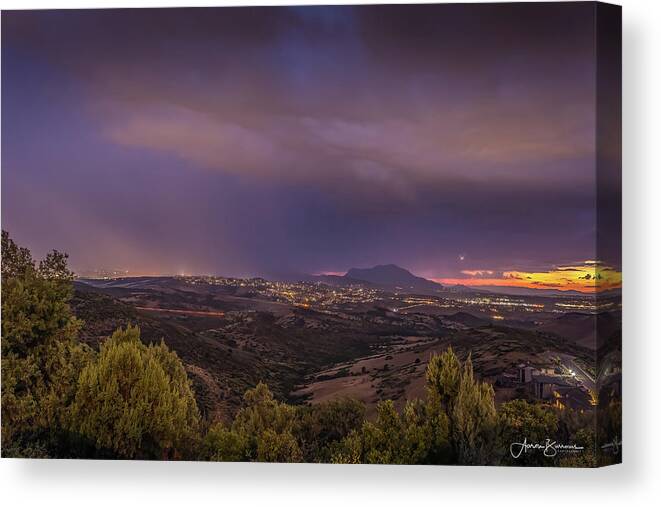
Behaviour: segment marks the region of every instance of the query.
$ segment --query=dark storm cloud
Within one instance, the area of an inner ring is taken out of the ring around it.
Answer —
[[[3,13],[3,226],[39,251],[54,245],[68,250],[77,264],[115,266],[148,271],[209,271],[235,274],[336,271],[354,266],[394,261],[428,276],[455,275],[465,269],[537,269],[594,257],[594,89],[593,6],[572,4],[187,9],[23,12]]]

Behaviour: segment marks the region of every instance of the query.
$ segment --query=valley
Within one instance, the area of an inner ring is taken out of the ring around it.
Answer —
[[[594,332],[597,317],[609,328],[618,329],[619,310],[616,299],[596,302],[594,298],[570,296],[515,296],[431,286],[404,287],[354,279],[291,282],[215,277],[139,277],[103,279],[79,279],[75,284],[74,313],[85,322],[81,339],[96,348],[118,327],[130,323],[140,325],[143,342],[156,343],[162,340],[180,356],[192,381],[200,410],[212,419],[227,420],[240,408],[243,393],[261,381],[266,382],[278,398],[296,403],[315,403],[339,397],[350,397],[364,402],[371,416],[379,400],[393,399],[400,408],[407,399],[424,396],[425,370],[430,357],[452,347],[462,359],[470,353],[477,375],[494,386],[497,402],[534,397],[534,387],[518,380],[522,366],[554,374],[560,386],[580,388],[588,398],[589,386],[573,377],[564,364],[572,360],[594,373],[597,341]]]

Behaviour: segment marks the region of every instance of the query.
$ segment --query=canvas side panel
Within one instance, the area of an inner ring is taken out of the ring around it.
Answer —
[[[596,337],[597,341],[597,379],[598,399],[596,429],[598,463],[602,466],[622,462],[621,435],[621,342],[622,338],[621,257],[622,222],[621,145],[622,49],[621,6],[596,3],[596,129],[597,235],[596,240],[597,262],[596,274],[601,290],[597,295]]]

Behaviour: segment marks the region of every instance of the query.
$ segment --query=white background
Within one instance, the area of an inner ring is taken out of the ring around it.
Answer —
[[[661,1],[622,0],[624,21],[624,161],[623,165],[624,193],[624,465],[595,470],[379,466],[297,465],[141,462],[48,461],[0,460],[0,501],[5,505],[92,505],[96,506],[153,505],[332,505],[336,507],[359,505],[459,505],[479,503],[490,506],[526,504],[648,506],[661,501],[661,466],[660,372],[661,312],[656,262],[660,262],[659,240],[661,145],[660,109],[661,77]],[[82,1],[60,0],[22,1],[0,0],[1,9],[33,8],[202,5],[351,3],[308,0],[304,2],[250,1],[241,2],[164,0]]]

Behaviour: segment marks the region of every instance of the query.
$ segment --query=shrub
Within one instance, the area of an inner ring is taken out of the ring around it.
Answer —
[[[120,458],[153,458],[162,459],[179,458],[188,456],[193,446],[199,422],[198,411],[190,384],[182,364],[174,352],[169,351],[165,344],[145,346],[140,340],[139,328],[128,326],[125,330],[119,329],[102,345],[97,359],[84,368],[80,376],[71,414],[70,428],[88,439],[101,451],[110,451]]]

